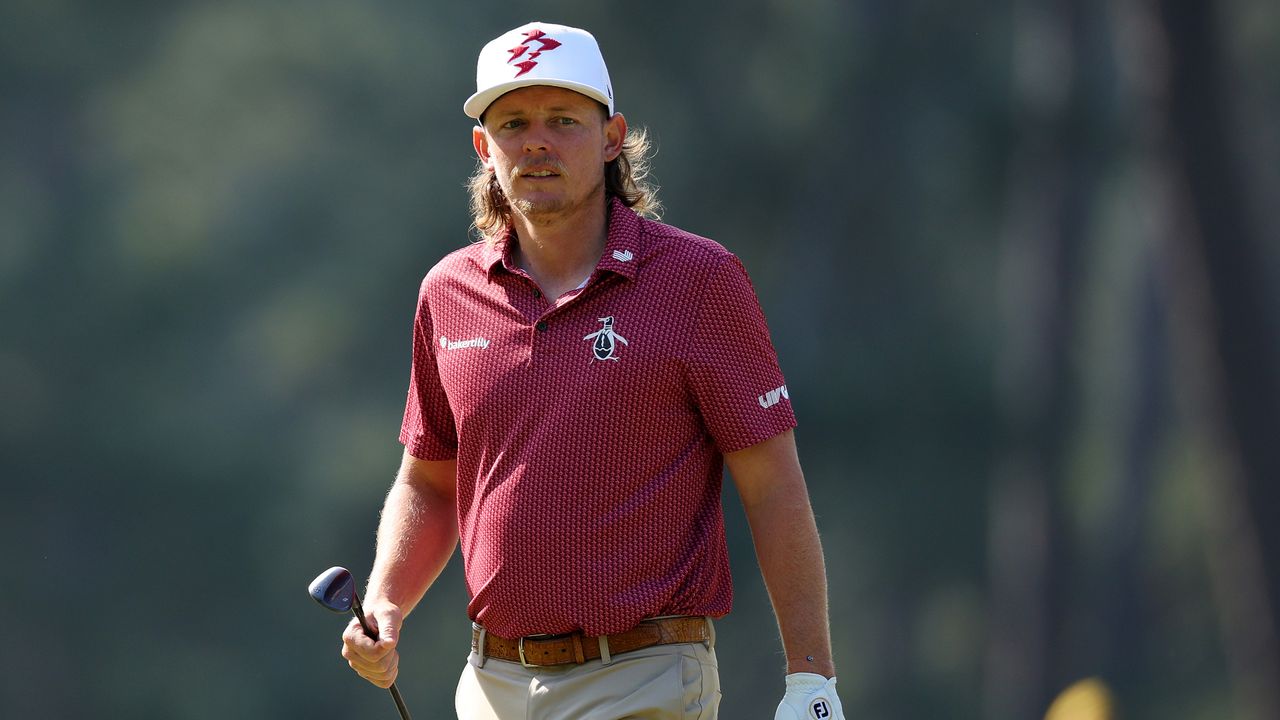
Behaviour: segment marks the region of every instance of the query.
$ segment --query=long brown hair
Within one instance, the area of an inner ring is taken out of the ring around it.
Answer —
[[[628,129],[621,152],[616,158],[605,165],[605,197],[616,197],[625,205],[640,214],[657,219],[661,210],[661,205],[657,197],[657,186],[649,181],[651,144],[645,129]],[[494,174],[478,161],[476,170],[468,181],[473,227],[478,235],[491,241],[505,228],[512,224],[510,205]]]

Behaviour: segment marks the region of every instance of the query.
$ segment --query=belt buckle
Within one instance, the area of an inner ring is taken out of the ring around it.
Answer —
[[[541,666],[527,662],[524,650],[524,645],[525,637],[521,636],[518,641],[518,654],[521,665],[526,668],[536,668]]]

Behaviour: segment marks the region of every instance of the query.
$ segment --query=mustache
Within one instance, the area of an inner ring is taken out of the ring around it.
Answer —
[[[515,178],[520,176],[533,169],[546,170],[550,170],[560,175],[564,175],[566,169],[564,165],[556,159],[548,157],[541,157],[543,158],[532,159],[519,163],[511,170],[511,178]]]

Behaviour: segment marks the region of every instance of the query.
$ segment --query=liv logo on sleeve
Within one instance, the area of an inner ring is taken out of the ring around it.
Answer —
[[[789,393],[785,384],[758,396],[758,402],[762,408],[767,409],[775,405],[783,399],[789,399]]]

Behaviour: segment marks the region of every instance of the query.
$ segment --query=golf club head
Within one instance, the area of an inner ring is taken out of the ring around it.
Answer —
[[[321,605],[334,612],[341,613],[350,612],[355,598],[355,584],[351,573],[343,567],[335,566],[317,576],[311,583],[309,587],[309,594]]]

